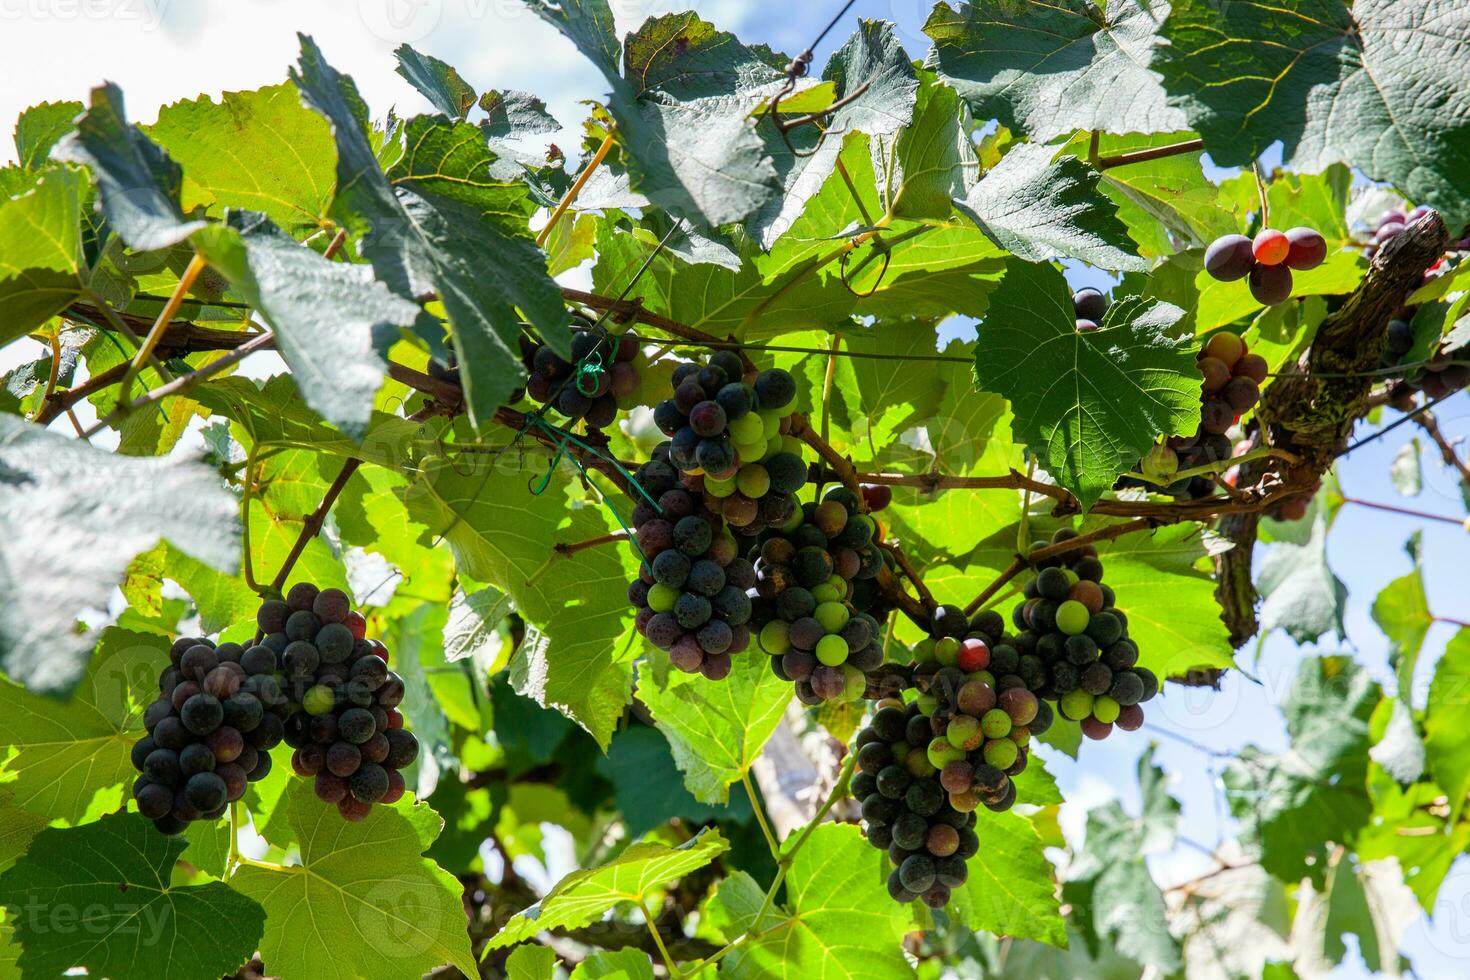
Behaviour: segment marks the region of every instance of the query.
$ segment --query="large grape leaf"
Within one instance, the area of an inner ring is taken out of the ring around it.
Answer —
[[[28,190],[8,200],[0,199],[0,327],[0,346],[26,334],[67,306],[80,293],[84,271],[80,221],[83,180],[78,170],[57,168],[42,174]]]
[[[0,745],[6,746],[0,766],[0,780],[15,805],[53,819],[77,822],[90,812],[115,808],[121,803],[120,788],[136,776],[130,761],[131,744],[143,734],[142,712],[157,696],[157,676],[168,661],[168,637],[113,628],[104,630],[85,677],[67,701],[28,691],[16,682],[0,680]]]
[[[396,71],[430,102],[435,109],[452,119],[465,119],[476,100],[476,92],[451,65],[433,56],[420,53],[408,44],[401,44],[394,52],[397,62]]]
[[[262,212],[294,237],[301,238],[329,224],[328,212],[335,188],[335,150],[331,130],[321,117],[302,104],[298,91],[288,82],[251,91],[223,93],[218,103],[207,97],[175,103],[160,110],[157,123],[144,129],[183,167],[183,202],[186,210],[202,204],[219,216],[225,207]]]
[[[978,172],[978,162],[968,128],[968,115],[962,111],[959,97],[953,89],[936,81],[931,74],[925,72],[911,122],[892,140],[890,156],[887,141],[877,140],[880,157],[892,165],[886,171],[884,182],[892,213],[898,217],[920,220],[944,220],[953,213],[953,199],[964,197]]]
[[[721,967],[733,980],[828,977],[852,980],[907,977],[913,975],[901,951],[901,938],[911,923],[908,909],[893,903],[886,890],[887,858],[868,844],[854,824],[825,824],[816,828],[793,860],[786,879],[787,919],[771,924],[767,920],[760,938],[743,944],[729,953]]]
[[[1435,782],[1444,789],[1449,800],[1452,821],[1463,811],[1470,788],[1470,727],[1465,724],[1467,694],[1470,690],[1470,630],[1460,629],[1448,644],[1432,678],[1424,719],[1426,758]]]
[[[513,950],[506,961],[507,980],[549,980],[554,976],[557,963],[555,953],[548,947],[533,945],[524,945]]]
[[[555,282],[547,275],[544,255],[536,246],[525,222],[533,209],[525,185],[497,180],[489,172],[495,157],[476,127],[438,117],[418,117],[407,124],[403,154],[385,175],[365,134],[366,109],[352,81],[329,65],[313,41],[303,35],[301,62],[291,75],[309,104],[330,121],[337,147],[338,208],[348,209],[371,228],[361,244],[380,279],[401,296],[414,298],[436,292],[446,310],[459,359],[469,412],[476,424],[486,422],[526,376],[519,356],[520,310],[557,352],[569,354],[568,316]]]
[[[1147,68],[1157,26],[1169,9],[1165,0],[1141,0],[1095,5],[1087,0],[984,0],[955,7],[944,1],[935,6],[922,30],[935,42],[927,61],[970,102],[979,118],[995,118],[1010,129],[1040,142],[1081,129],[1121,134],[1173,132],[1189,128],[1181,111],[1169,105],[1158,76]]]
[[[1039,262],[1059,257],[1076,258],[1107,270],[1146,270],[1148,263],[1139,257],[1124,225],[1118,218],[1116,206],[1099,191],[1100,174],[1075,156],[1054,157],[1054,148],[1036,144],[1022,144],[1013,148],[970,189],[964,200],[954,202],[996,244],[1024,260]]]
[[[1346,636],[1343,618],[1347,589],[1329,567],[1326,544],[1332,516],[1316,512],[1309,519],[1309,536],[1302,542],[1276,541],[1258,563],[1256,587],[1263,599],[1259,615],[1260,629],[1263,634],[1277,628],[1283,629],[1298,643],[1311,642],[1332,629],[1341,637]]]
[[[701,676],[686,674],[670,667],[666,655],[658,653],[640,669],[637,696],[648,707],[660,729],[666,734],[691,795],[703,803],[722,804],[728,801],[729,786],[747,772],[778,725],[792,694],[790,682],[782,683],[771,670],[768,659],[753,648],[732,657],[732,674],[721,684],[708,684]]]
[[[570,715],[605,746],[631,694],[630,651],[619,641],[630,634],[626,586],[637,571],[628,549],[615,546],[588,548],[566,557],[553,547],[607,534],[611,521],[591,505],[568,510],[564,481],[556,478],[539,496],[530,491],[544,476],[545,459],[533,454],[521,460],[508,457],[478,465],[463,457],[454,462],[430,461],[404,493],[411,514],[435,535],[442,534],[454,551],[458,568],[475,579],[494,585],[514,598],[519,612],[531,626],[512,666],[518,691]]]
[[[965,885],[954,892],[950,909],[967,928],[1025,939],[1033,939],[1060,946],[1066,944],[1066,931],[1051,865],[1045,857],[1043,843],[1031,821],[1013,812],[977,812],[976,830],[985,858],[968,861],[969,877]],[[1021,797],[1027,804],[1039,801]]]
[[[135,813],[116,813],[79,827],[47,829],[35,838],[27,854],[0,877],[0,899],[15,917],[15,938],[22,950],[17,964],[25,976],[58,976],[83,966],[89,975],[127,980],[185,980],[231,973],[252,956],[262,932],[266,914],[259,904],[222,883],[176,886],[171,881],[174,864],[187,846],[183,839],[160,834],[148,820]]]
[[[580,927],[594,921],[621,903],[638,901],[657,888],[703,867],[728,850],[729,844],[716,829],[705,829],[676,847],[654,842],[637,843],[627,848],[615,859],[599,867],[575,871],[563,878],[537,903],[515,914],[487,944],[487,951],[521,942],[545,930]]]
[[[459,881],[423,855],[442,830],[443,820],[427,804],[407,798],[395,806],[377,805],[361,823],[345,823],[333,806],[322,804],[308,781],[295,781],[285,797],[285,821],[274,820],[264,828],[268,841],[282,848],[299,845],[300,863],[279,871],[247,864],[230,878],[232,888],[260,903],[267,913],[267,928],[259,946],[262,957],[271,960],[271,970],[284,976],[327,977],[420,976],[447,962],[471,976],[477,975],[469,943]]]
[[[112,228],[125,244],[138,251],[161,249],[177,244],[205,225],[203,221],[185,220],[180,203],[182,176],[181,167],[137,127],[126,122],[121,89],[110,83],[92,90],[90,106],[76,121],[76,129],[52,151],[55,158],[88,165],[98,186],[103,210]]]
[[[1154,48],[1152,67],[1162,73],[1171,104],[1182,109],[1217,164],[1243,166],[1280,140],[1286,166],[1315,171],[1343,161],[1372,179],[1391,183],[1410,198],[1444,210],[1452,228],[1470,219],[1470,191],[1462,176],[1470,166],[1470,92],[1463,86],[1460,68],[1470,57],[1470,8],[1457,0],[1425,0],[1409,4],[1394,0],[1305,0],[1289,5],[1243,0],[1222,5],[1208,0],[1176,0],[1162,31],[1170,43]]]
[[[982,323],[975,351],[977,386],[1008,397],[1015,415],[1012,426],[1016,439],[1031,448],[1044,468],[1089,507],[1146,453],[1157,436],[1194,431],[1198,423],[1198,378],[1192,350],[1170,335],[1184,312],[1167,303],[1131,297],[1114,301],[1100,330],[1086,334],[1077,332],[1070,291],[1061,273],[1050,265],[1011,261]]]
[[[0,620],[0,665],[8,677],[32,689],[59,695],[71,688],[82,675],[96,636],[76,629],[77,619],[108,606],[108,598],[135,556],[166,538],[189,554],[219,569],[232,570],[238,560],[238,525],[235,500],[208,469],[192,462],[118,456],[49,432],[10,416],[0,416],[0,569],[0,604],[7,612]]]
[[[1225,775],[1227,794],[1236,817],[1241,820],[1244,839],[1259,848],[1262,866],[1284,881],[1294,881],[1309,875],[1320,885],[1329,844],[1349,844],[1368,822],[1371,810],[1366,784],[1369,744],[1368,720],[1381,695],[1378,686],[1365,671],[1343,656],[1304,659],[1283,708],[1291,741],[1287,751],[1271,755],[1248,746],[1231,763]]]
[[[883,21],[863,21],[845,45],[834,53],[823,73],[823,80],[832,84],[834,98],[850,97],[861,84],[867,88],[823,123],[828,134],[813,126],[802,126],[786,134],[801,155],[794,154],[772,127],[759,128],[785,191],[768,202],[750,221],[752,234],[763,248],[770,248],[800,216],[810,200],[817,195],[834,172],[848,132],[857,131],[876,137],[892,136],[913,119],[918,82],[910,60],[898,40],[892,23]]]
[[[218,269],[275,333],[277,346],[308,406],[355,439],[365,435],[373,410],[373,402],[386,374],[386,362],[382,354],[397,336],[395,327],[412,325],[421,311],[417,305],[392,293],[364,266],[332,261],[293,240],[261,213],[230,211],[226,225],[214,225],[198,236],[196,244],[214,267]]]

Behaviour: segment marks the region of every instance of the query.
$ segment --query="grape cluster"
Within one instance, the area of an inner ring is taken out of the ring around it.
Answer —
[[[654,422],[671,439],[669,461],[686,477],[685,486],[703,494],[705,507],[724,518],[731,530],[747,536],[789,522],[797,507],[795,492],[807,481],[807,465],[802,459],[800,442],[789,435],[796,387],[790,372],[777,368],[761,371],[750,385],[744,382],[741,358],[726,350],[713,354],[706,365],[687,361],[673,371],[674,395],[654,407]]]
[[[1085,287],[1074,292],[1072,298],[1076,320],[1075,324],[1077,332],[1084,333],[1093,332],[1099,329],[1109,304],[1108,298],[1096,288]]]
[[[1463,360],[1464,351],[1450,352],[1441,349],[1424,364],[1406,365],[1403,378],[1394,384],[1390,392],[1390,404],[1402,411],[1412,411],[1414,407],[1413,395],[1422,390],[1428,398],[1437,400],[1470,385],[1470,364]],[[1387,369],[1401,364],[1414,345],[1415,337],[1411,321],[1416,311],[1415,307],[1402,308],[1388,324],[1384,350],[1380,359],[1380,366]]]
[[[979,851],[973,810],[956,809],[943,784],[944,773],[930,761],[931,719],[921,712],[918,703],[906,705],[898,699],[883,699],[871,721],[856,737],[857,769],[849,787],[860,804],[866,840],[886,852],[893,866],[887,884],[891,898],[904,904],[920,897],[928,907],[939,909],[948,903],[952,890],[965,884],[968,876],[966,861]]]
[[[1045,667],[1045,681],[1035,693],[1056,703],[1060,716],[1080,724],[1083,734],[1093,739],[1105,738],[1114,726],[1134,732],[1143,723],[1143,704],[1158,694],[1159,682],[1149,669],[1138,666],[1138,648],[1128,637],[1127,616],[1115,606],[1113,590],[1102,583],[1103,567],[1093,546],[1087,545],[1037,564],[1038,573],[1024,588],[1025,601],[1014,608],[1012,620],[1019,633],[1014,642],[1017,652],[1036,656]],[[1053,543],[1075,538],[1075,531],[1063,528],[1053,537]],[[1047,546],[1039,541],[1032,550]],[[993,659],[1001,650],[992,650]]]
[[[565,360],[548,347],[522,339],[522,360],[530,375],[526,388],[527,395],[571,421],[582,420],[589,429],[604,429],[613,422],[620,407],[628,407],[627,400],[640,386],[638,366],[641,349],[636,339],[628,334],[604,337],[588,329],[573,335],[570,361]],[[585,370],[585,365],[593,365],[593,370]]]
[[[281,672],[291,710],[284,723],[284,741],[293,749],[292,768],[298,776],[315,779],[316,794],[323,802],[335,804],[344,819],[355,822],[367,817],[373,803],[393,803],[403,796],[406,786],[400,771],[415,762],[420,748],[416,738],[405,729],[398,707],[406,694],[403,680],[388,668],[388,651],[379,641],[366,639],[366,622],[343,591],[298,582],[282,600],[266,600],[257,611],[257,624],[266,637],[245,656],[258,656],[261,664]]]
[[[1208,246],[1204,258],[1205,271],[1217,281],[1229,282],[1247,278],[1251,296],[1264,305],[1276,305],[1290,298],[1293,290],[1292,270],[1306,271],[1318,267],[1326,258],[1326,241],[1320,233],[1308,227],[1295,227],[1284,232],[1265,227],[1253,239],[1237,234],[1223,235]]]
[[[853,581],[874,577],[883,565],[883,554],[874,541],[874,519],[862,513],[857,495],[843,487],[834,487],[820,503],[805,503],[785,528],[768,530],[752,547],[755,587],[754,622],[760,627],[758,641],[777,677],[794,682],[798,699],[809,706],[840,698],[854,700],[865,696],[869,673],[884,663],[878,619],[852,606]]]
[[[171,644],[169,665],[159,676],[160,697],[147,708],[143,717],[147,733],[133,745],[131,757],[140,774],[132,789],[139,811],[164,834],[181,834],[190,821],[220,819],[229,804],[243,797],[247,783],[264,778],[272,770],[269,750],[282,740],[287,706],[276,677],[273,650],[269,670],[256,646],[248,650],[235,643],[216,644],[205,638],[183,637]]]
[[[640,487],[658,502],[656,506],[644,499],[633,510],[635,540],[643,560],[638,577],[628,586],[628,599],[637,610],[636,630],[656,646],[669,652],[671,663],[687,673],[700,673],[710,680],[723,680],[732,670],[731,656],[749,647],[752,604],[747,591],[757,583],[753,565],[738,555],[739,546],[718,515],[700,508],[697,496],[679,483],[679,476],[670,461],[671,444],[664,442],[634,476]]]
[[[1383,245],[1403,231],[1409,225],[1433,211],[1431,207],[1424,205],[1419,205],[1407,212],[1392,210],[1386,212],[1377,219],[1370,234],[1364,244],[1368,256],[1372,257]],[[1470,234],[1451,244],[1450,253],[1470,252]]]

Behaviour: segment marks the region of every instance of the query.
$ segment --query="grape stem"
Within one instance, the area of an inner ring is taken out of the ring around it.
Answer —
[[[1278,458],[1291,465],[1296,465],[1301,461],[1296,455],[1287,451],[1270,447],[1262,447],[1235,457],[1180,470],[1167,477],[1153,477],[1140,472],[1132,472],[1125,474],[1129,478],[1145,482],[1157,486],[1167,486],[1181,480],[1199,476],[1210,476],[1250,461],[1267,458]]]
[[[536,243],[538,247],[543,247],[557,224],[575,201],[594,172],[604,160],[615,143],[616,128],[612,126],[590,160],[556,206],[545,225],[537,234]]]
[[[892,555],[907,579],[911,582],[918,594],[920,600],[931,615],[938,607],[938,603],[907,555],[896,542],[880,542],[880,547]]]
[[[761,830],[770,850],[773,859],[779,862],[781,856],[780,847],[766,815],[761,801],[756,792],[748,769],[743,769],[740,776],[742,784],[749,798]]]
[[[1392,513],[1424,520],[1435,521],[1463,527],[1463,521],[1459,518],[1427,512],[1395,505],[1371,501],[1344,495],[1342,499],[1343,503],[1355,505],[1375,510]]]
[[[1199,151],[1205,147],[1202,139],[1192,139],[1166,145],[1097,158],[1094,166],[1098,171],[1150,161],[1157,159]]]
[[[362,459],[348,458],[344,463],[336,478],[325,493],[318,507],[304,519],[302,529],[270,587],[271,591],[277,595],[281,592],[291,571],[310,541],[319,533],[332,506],[352,476],[361,465]]]
[[[1111,525],[1107,527],[1048,545],[1024,556],[1019,555],[973,600],[965,608],[966,615],[973,615],[1005,584],[1036,563],[1070,552],[1100,541],[1115,539],[1139,531],[1156,527],[1158,522],[1149,517],[1140,517],[1133,520]]]
[[[626,540],[629,535],[623,531],[617,531],[576,542],[558,542],[552,548],[557,554],[566,557],[583,550],[607,544]]]
[[[202,255],[196,251],[180,278],[172,294],[162,309],[122,379],[118,402],[120,410],[127,403],[132,381],[148,361],[163,334],[181,306],[187,293],[207,265]],[[172,378],[165,372],[161,375],[166,382]]]
[[[651,913],[645,900],[640,897],[638,903],[647,927],[664,962],[670,977],[674,980],[679,980],[683,975],[676,965],[674,960],[667,947],[658,928],[654,917]]]
[[[1460,457],[1440,428],[1434,415],[1427,411],[1415,416],[1416,422],[1434,442],[1440,453],[1443,462],[1458,472],[1460,481],[1466,488],[1470,488],[1470,465]]]

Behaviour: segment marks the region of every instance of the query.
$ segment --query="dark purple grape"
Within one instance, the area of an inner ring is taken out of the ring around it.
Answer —
[[[1293,286],[1291,270],[1284,264],[1269,266],[1258,263],[1251,267],[1249,275],[1249,286],[1252,297],[1265,306],[1275,305],[1285,301],[1291,297]]]
[[[1255,264],[1251,239],[1242,235],[1232,234],[1219,237],[1207,248],[1204,258],[1204,266],[1207,273],[1216,280],[1226,282],[1238,280],[1250,274]]]

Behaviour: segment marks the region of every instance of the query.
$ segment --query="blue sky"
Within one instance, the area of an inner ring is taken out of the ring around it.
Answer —
[[[33,2],[6,5],[0,38],[0,118],[10,120],[26,105],[49,99],[85,97],[86,89],[106,78],[122,84],[133,119],[149,121],[162,103],[195,93],[252,88],[282,81],[297,52],[296,30],[312,33],[336,66],[352,74],[375,110],[419,111],[427,106],[393,71],[392,48],[404,40],[455,65],[479,88],[512,87],[540,93],[563,123],[574,128],[582,117],[578,100],[603,94],[602,79],[570,46],[514,0],[321,0],[308,4],[271,0],[119,0],[92,6],[90,16],[64,16],[65,5]],[[1330,536],[1329,563],[1348,588],[1347,641],[1300,648],[1283,636],[1268,637],[1254,672],[1262,684],[1232,672],[1218,696],[1172,690],[1149,710],[1152,723],[1223,751],[1251,743],[1271,751],[1285,745],[1277,706],[1302,655],[1348,651],[1387,681],[1386,642],[1371,620],[1368,607],[1381,587],[1410,569],[1402,544],[1417,529],[1423,529],[1431,608],[1439,615],[1470,620],[1470,593],[1465,588],[1465,531],[1348,505]],[[612,0],[622,27],[629,30],[650,15],[691,8],[747,41],[763,41],[790,54],[805,47],[841,4],[762,0]],[[1070,800],[1063,823],[1071,830],[1082,824],[1087,806],[1116,795],[1136,807],[1135,762],[1150,740],[1141,733],[1084,746],[1079,764],[1059,759],[1051,764]],[[1159,760],[1173,777],[1173,790],[1184,804],[1186,836],[1207,848],[1231,832],[1213,782],[1212,758],[1167,738],[1159,738]],[[1470,974],[1470,938],[1454,927],[1470,910],[1464,859],[1445,887],[1445,901],[1457,903],[1436,927],[1411,926],[1403,945],[1423,977],[1460,977]],[[1387,475],[1392,456],[1417,430],[1408,425],[1342,461],[1339,477],[1350,496],[1401,503]],[[817,50],[817,66],[846,39],[855,16],[894,19],[909,53],[919,58],[929,45],[919,30],[931,5],[927,0],[862,0]],[[1454,516],[1465,514],[1454,480],[1428,450],[1424,453],[1425,491],[1408,506]],[[1151,859],[1160,882],[1180,881],[1211,865],[1195,848],[1183,845]],[[1443,405],[1438,415],[1451,438],[1470,436],[1470,398],[1462,393]],[[1453,628],[1435,626],[1420,671],[1425,679]],[[1074,285],[1106,284],[1106,278],[1084,269],[1070,270]],[[3,364],[38,355],[19,343],[0,355]],[[1336,975],[1362,975],[1362,966],[1349,965]],[[0,163],[13,151],[7,141],[0,145]]]

